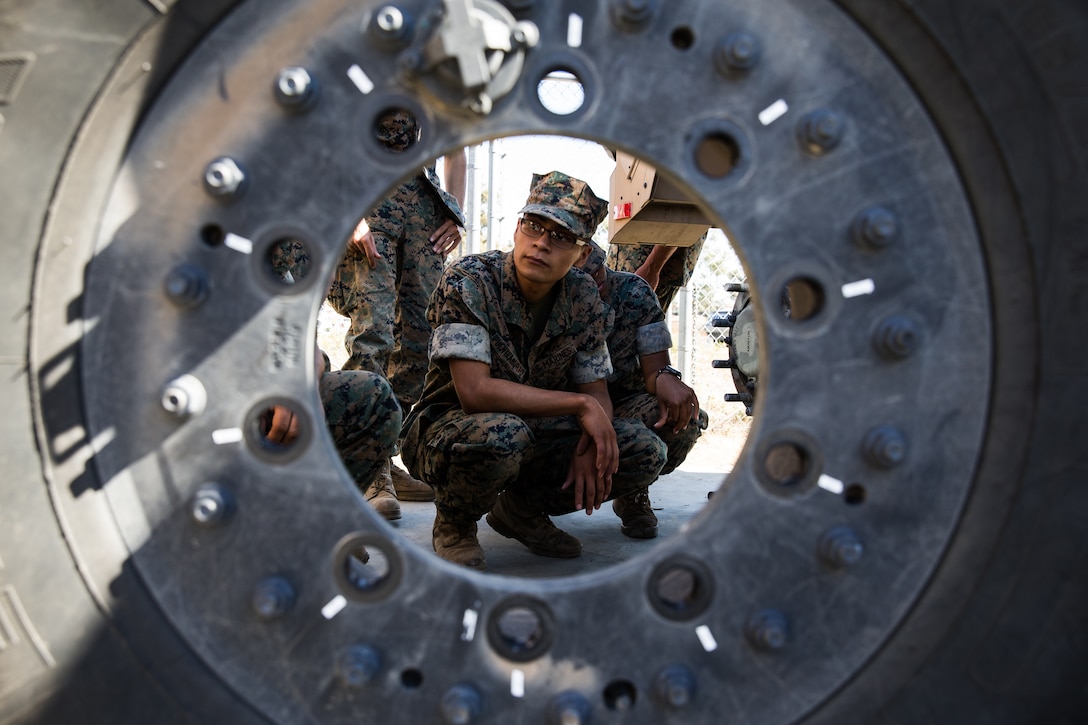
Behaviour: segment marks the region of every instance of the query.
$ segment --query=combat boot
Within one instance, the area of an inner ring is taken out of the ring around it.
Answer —
[[[486,521],[496,532],[508,538],[513,538],[529,548],[535,554],[552,557],[571,558],[581,556],[582,546],[578,539],[556,527],[547,515],[534,509],[507,492],[502,492],[498,497],[491,511],[487,514]]]
[[[400,501],[426,502],[435,501],[435,496],[433,488],[424,482],[413,477],[405,470],[395,464],[391,464],[391,476],[396,496]]]
[[[437,512],[432,531],[432,545],[438,556],[447,561],[474,569],[481,570],[485,569],[485,558],[483,550],[478,541],[477,534],[477,524],[458,525],[444,519],[441,513]]]
[[[658,530],[658,520],[652,509],[647,489],[642,489],[630,494],[613,500],[613,510],[621,519],[621,532],[625,535],[632,538],[647,539],[656,538]]]
[[[375,511],[388,520],[393,521],[401,518],[401,509],[395,493],[391,478],[390,464],[388,460],[363,495]]]

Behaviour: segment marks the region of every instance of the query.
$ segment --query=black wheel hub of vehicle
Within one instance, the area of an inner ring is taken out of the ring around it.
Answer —
[[[507,3],[541,32],[516,85],[485,114],[462,107],[440,80],[407,72],[403,44],[373,42],[375,3],[265,1],[243,3],[193,52],[145,115],[112,188],[87,278],[82,353],[87,414],[98,472],[133,565],[174,628],[219,677],[270,720],[300,722],[516,721],[523,712],[566,724],[619,711],[642,723],[724,711],[737,721],[797,721],[842,687],[885,643],[923,591],[948,544],[969,493],[985,425],[991,373],[990,301],[974,219],[954,167],[922,104],[883,54],[835,5],[800,8],[784,0],[577,3],[582,42],[572,44],[571,15],[540,3]],[[408,544],[362,503],[322,428],[310,348],[324,286],[359,215],[428,159],[483,139],[539,131],[582,136],[640,154],[704,204],[738,246],[759,314],[760,384],[751,439],[722,489],[684,533],[605,573],[549,582],[495,577],[455,568]],[[301,413],[307,435],[290,451],[267,450],[253,421],[275,402]],[[388,154],[373,139],[374,120],[391,109],[407,109],[422,122],[422,139],[402,154]],[[550,113],[537,98],[537,83],[555,69],[574,73],[586,91],[584,104],[570,116]],[[283,285],[268,261],[284,240],[299,241],[309,254],[310,274]],[[377,579],[350,575],[360,547],[385,563]],[[782,315],[780,296],[789,287],[810,302]],[[723,146],[738,156],[726,169],[704,162]],[[425,18],[431,3],[404,2],[404,17]]]

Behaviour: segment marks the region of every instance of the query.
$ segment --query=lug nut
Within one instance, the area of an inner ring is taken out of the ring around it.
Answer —
[[[827,109],[819,109],[803,116],[799,124],[799,139],[804,149],[815,155],[822,155],[828,153],[840,144],[845,132],[845,122],[841,115]]]
[[[611,7],[611,13],[614,23],[623,30],[634,31],[646,25],[654,15],[657,5],[656,0],[613,0]]]
[[[274,85],[274,95],[281,105],[298,110],[307,109],[311,107],[317,98],[319,87],[316,81],[304,67],[285,67],[279,74]]]
[[[782,613],[773,609],[763,609],[753,615],[749,620],[745,629],[745,634],[748,641],[753,647],[760,651],[769,652],[781,651],[788,642],[788,622]]]
[[[227,489],[218,483],[210,482],[202,485],[196,492],[193,497],[190,508],[191,517],[196,524],[204,528],[213,528],[227,521],[233,509],[233,497]]]
[[[737,32],[729,35],[719,41],[715,51],[715,64],[720,73],[725,74],[732,72],[742,72],[750,70],[759,62],[762,52],[760,42],[754,35],[744,32]]]
[[[662,704],[671,709],[681,709],[689,705],[694,698],[695,690],[695,678],[689,669],[681,665],[673,665],[660,671],[654,681],[654,693]]]
[[[581,694],[573,691],[566,691],[555,696],[548,705],[548,722],[552,725],[584,725],[589,722],[591,710],[589,703]]]
[[[440,707],[443,721],[447,725],[470,725],[479,717],[482,706],[481,697],[475,688],[468,685],[456,685],[446,692],[441,701]]]
[[[882,469],[889,470],[898,466],[905,461],[908,450],[908,446],[905,436],[897,429],[890,426],[878,426],[868,432],[862,442],[862,456],[869,464]]]
[[[916,350],[919,344],[921,334],[915,322],[908,318],[896,314],[887,318],[880,323],[874,333],[872,340],[874,348],[882,357],[892,360],[900,360],[910,357]]]
[[[164,282],[164,290],[169,300],[179,307],[186,308],[193,308],[202,303],[207,297],[209,287],[206,275],[202,269],[189,264],[179,264],[169,271]]]
[[[258,618],[266,622],[278,619],[285,615],[293,608],[296,598],[294,587],[283,577],[276,575],[270,575],[259,581],[254,591],[252,599],[252,606]]]
[[[380,655],[373,647],[365,645],[356,645],[347,650],[340,658],[337,667],[337,675],[343,686],[353,689],[358,689],[373,681],[380,669],[381,663]]]
[[[861,559],[865,548],[856,533],[848,527],[841,526],[830,529],[822,535],[818,544],[818,556],[830,568],[841,570],[857,564]]]
[[[899,229],[896,217],[888,210],[882,207],[873,207],[863,211],[856,217],[851,226],[851,234],[854,241],[858,246],[878,248],[885,248],[894,242],[898,237]]]
[[[410,17],[399,7],[392,5],[387,5],[378,9],[371,18],[369,28],[371,37],[376,41],[387,46],[392,45],[402,45],[406,43],[410,36],[412,25]]]
[[[165,410],[179,418],[184,418],[201,413],[205,409],[207,401],[207,395],[204,387],[198,379],[191,375],[186,374],[168,383],[164,387],[162,395],[162,405]]]
[[[236,161],[229,157],[221,157],[212,161],[206,168],[204,175],[204,182],[205,188],[213,197],[226,198],[240,194],[246,180],[245,174]]]

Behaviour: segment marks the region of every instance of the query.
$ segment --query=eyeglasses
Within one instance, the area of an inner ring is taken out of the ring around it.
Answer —
[[[540,224],[528,218],[521,218],[519,222],[523,232],[529,237],[536,240],[546,233],[547,233],[550,243],[559,249],[568,250],[572,249],[576,246],[584,246],[586,242],[568,233],[547,229]]]

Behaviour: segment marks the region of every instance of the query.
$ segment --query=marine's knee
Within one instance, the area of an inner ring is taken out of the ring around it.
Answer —
[[[668,454],[668,448],[665,442],[652,430],[646,427],[641,420],[634,419],[616,419],[614,422],[620,454],[621,466],[626,465],[640,470],[659,469],[665,464]]]
[[[524,420],[517,416],[500,413],[481,413],[479,414],[466,414],[455,439],[451,441],[450,451],[472,451],[506,457],[520,458],[533,444],[533,434]]]

